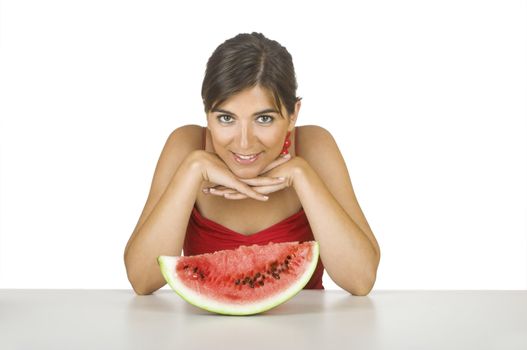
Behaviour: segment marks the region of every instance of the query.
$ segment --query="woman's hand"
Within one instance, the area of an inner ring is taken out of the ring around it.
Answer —
[[[279,191],[291,186],[293,182],[294,169],[298,167],[302,160],[298,156],[292,159],[289,155],[286,157],[279,157],[265,168],[258,177],[251,179],[242,179],[238,178],[238,180],[250,186],[255,192],[263,194],[268,194]],[[220,186],[209,188],[204,190],[204,192],[234,200],[248,198],[247,195],[236,190],[225,186]],[[272,179],[284,179],[279,183],[273,182]]]
[[[209,193],[223,196],[230,199],[227,194],[236,194],[243,195],[243,198],[251,198],[262,201],[268,200],[265,191],[261,192],[254,190],[251,184],[262,187],[277,188],[283,184],[284,180],[279,179],[266,176],[259,176],[255,179],[240,179],[235,176],[221,158],[215,154],[199,150],[194,152],[192,156],[199,168],[202,176],[202,181],[212,183],[204,189],[204,193]],[[268,172],[271,168],[283,163],[286,159],[278,159],[263,170]]]

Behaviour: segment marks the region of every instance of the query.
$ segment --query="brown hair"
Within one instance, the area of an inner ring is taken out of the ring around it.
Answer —
[[[205,76],[203,81],[201,93],[206,113],[222,103],[232,95],[252,86],[259,85],[271,91],[274,97],[276,105],[281,115],[281,107],[283,103],[288,114],[294,113],[295,102],[302,98],[296,96],[297,83],[292,58],[287,49],[274,40],[270,40],[260,33],[254,32],[250,34],[246,33],[239,34],[232,38],[227,40],[217,47],[207,62]]]

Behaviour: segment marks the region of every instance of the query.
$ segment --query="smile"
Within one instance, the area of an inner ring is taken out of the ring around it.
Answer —
[[[240,164],[251,164],[255,162],[259,157],[262,152],[261,152],[257,154],[247,155],[243,155],[235,153],[233,153],[234,160]]]

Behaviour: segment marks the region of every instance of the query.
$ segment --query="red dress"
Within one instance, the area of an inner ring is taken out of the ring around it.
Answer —
[[[309,241],[315,240],[307,218],[303,209],[289,217],[259,232],[249,235],[243,235],[202,216],[198,210],[194,205],[188,224],[183,249],[185,256],[216,252],[217,250],[234,249],[241,245],[264,244],[271,242]],[[322,283],[322,279],[324,268],[320,258],[319,259],[316,269],[312,277],[304,289],[324,289]],[[204,144],[205,142],[205,133],[206,129],[204,127]]]

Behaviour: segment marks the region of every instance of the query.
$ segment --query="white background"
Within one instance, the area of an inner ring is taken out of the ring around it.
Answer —
[[[243,1],[36,1],[0,1],[0,288],[130,288],[123,264],[123,249],[142,211],[161,149],[172,130],[184,124],[206,124],[200,93],[207,58],[219,44],[241,32],[258,31],[284,45],[293,56],[303,103],[298,125],[319,124],[333,133],[347,162],[358,200],[381,246],[382,257],[375,289],[527,289],[527,6],[525,1],[323,1],[267,1],[258,3]],[[324,282],[327,289],[339,288],[325,275]]]

